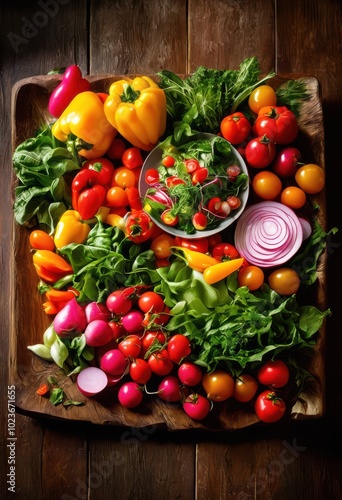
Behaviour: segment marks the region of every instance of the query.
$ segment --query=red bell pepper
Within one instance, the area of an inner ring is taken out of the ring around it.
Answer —
[[[79,212],[81,219],[86,220],[93,218],[103,204],[105,199],[107,190],[101,183],[100,173],[91,169],[83,169],[77,173],[72,182],[72,203],[73,209]]]
[[[86,161],[82,166],[82,170],[87,169],[95,171],[99,173],[99,178],[98,183],[104,186],[111,184],[112,180],[115,170],[113,163],[109,160],[105,158],[96,158]]]
[[[151,236],[154,228],[154,224],[151,218],[144,210],[140,210],[133,213],[128,214],[125,223],[125,228],[127,237],[132,241],[137,244],[143,243],[148,240]]]
[[[50,97],[48,105],[48,109],[51,115],[58,119],[76,95],[82,92],[90,90],[90,82],[83,77],[80,68],[76,65],[72,65],[67,68],[59,85],[55,88]]]

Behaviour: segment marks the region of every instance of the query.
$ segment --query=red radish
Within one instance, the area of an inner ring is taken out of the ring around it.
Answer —
[[[182,384],[192,387],[200,383],[203,374],[199,366],[191,362],[183,362],[178,369],[178,376]]]
[[[120,388],[118,394],[118,399],[122,406],[129,409],[134,408],[142,402],[143,398],[143,394],[141,386],[137,382],[130,381],[123,384]]]
[[[87,346],[97,347],[102,346],[106,344],[112,340],[112,330],[107,321],[99,319],[90,322],[87,326],[84,332],[86,340]]]
[[[117,349],[112,349],[103,354],[100,360],[100,366],[103,371],[111,375],[117,376],[121,376],[125,371],[129,362],[122,352]]]
[[[85,309],[84,309],[87,321],[89,323],[94,320],[99,319],[107,321],[109,321],[111,317],[111,314],[107,307],[102,303],[94,302],[90,302],[90,303],[86,305]]]
[[[78,374],[76,383],[78,388],[83,395],[89,397],[93,396],[101,392],[107,385],[108,381],[107,376],[104,371],[99,368],[95,367],[87,367]]]
[[[301,157],[301,152],[296,148],[292,147],[284,148],[278,152],[272,165],[272,171],[282,178],[294,177],[295,174],[298,168],[298,163]]]
[[[87,325],[87,321],[85,313],[82,307],[77,302],[76,298],[73,298],[57,313],[54,319],[53,323],[55,332],[61,337],[65,337],[69,334],[78,334],[83,332]]]
[[[280,203],[272,201],[264,201],[248,207],[238,220],[235,231],[235,245],[238,252],[242,256],[252,265],[263,267],[273,267],[285,263],[297,252],[301,245],[303,240],[303,229],[298,217],[292,209]]]
[[[190,394],[186,399],[182,406],[184,410],[188,416],[195,420],[201,420],[205,418],[209,413],[211,408],[211,404],[207,398],[199,394]]]
[[[131,310],[131,311],[124,315],[121,319],[122,324],[125,329],[128,333],[136,333],[142,330],[142,323],[144,319],[144,315],[141,311],[135,310]]]
[[[158,396],[163,400],[169,402],[175,402],[180,401],[182,394],[180,383],[179,379],[173,375],[169,375],[162,379],[158,386]]]

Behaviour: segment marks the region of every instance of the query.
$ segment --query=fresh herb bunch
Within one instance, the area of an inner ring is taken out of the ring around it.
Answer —
[[[176,133],[179,126],[184,132],[187,127],[203,132],[217,132],[223,118],[234,111],[249,95],[255,87],[276,75],[273,71],[260,80],[260,71],[259,60],[255,57],[244,59],[238,70],[223,70],[209,69],[201,66],[191,75],[183,80],[171,71],[164,70],[158,73],[160,80],[160,86],[166,94],[168,113],[175,123]]]

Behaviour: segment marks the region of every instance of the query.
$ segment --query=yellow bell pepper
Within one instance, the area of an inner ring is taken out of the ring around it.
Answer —
[[[115,82],[110,86],[109,95],[104,104],[104,111],[107,119],[116,130],[128,141],[133,145],[145,151],[150,151],[155,146],[159,139],[164,133],[166,129],[166,120],[167,116],[166,97],[164,92],[150,77],[145,76],[132,79],[120,80]]]
[[[77,211],[73,210],[67,210],[61,217],[57,224],[56,229],[54,236],[54,242],[57,249],[59,249],[70,243],[83,243],[86,239],[91,229],[89,224],[82,222],[80,215]]]
[[[117,134],[117,130],[110,124],[105,115],[103,101],[97,93],[90,91],[85,91],[77,95],[67,107],[52,127],[52,134],[59,140],[66,143],[71,135],[75,136],[91,147],[85,147],[79,151],[79,154],[85,158],[90,159],[101,157],[107,152],[112,141]]]

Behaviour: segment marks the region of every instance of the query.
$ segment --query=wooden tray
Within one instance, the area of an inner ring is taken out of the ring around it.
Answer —
[[[231,430],[250,426],[259,422],[253,411],[252,404],[238,405],[231,399],[224,403],[216,404],[209,417],[201,422],[191,420],[178,405],[165,403],[158,398],[150,398],[139,410],[129,410],[122,407],[116,402],[116,390],[110,390],[102,397],[86,399],[80,394],[72,380],[58,373],[58,368],[54,363],[44,362],[27,349],[27,346],[42,342],[42,335],[51,320],[43,311],[41,298],[36,288],[38,281],[32,262],[29,246],[29,230],[14,223],[13,234],[13,249],[11,263],[11,299],[10,303],[12,318],[10,337],[10,363],[12,379],[16,386],[16,405],[19,412],[39,417],[50,417],[75,421],[86,421],[95,424],[110,424],[119,426],[140,427],[151,426],[177,430],[197,428],[216,430]],[[13,87],[12,100],[12,129],[13,149],[19,144],[35,134],[37,127],[51,120],[47,107],[50,92],[56,87],[61,77],[57,75],[31,77],[20,81]],[[300,133],[296,144],[307,162],[314,162],[324,167],[324,143],[323,122],[319,84],[316,78],[304,76],[311,98],[302,107],[300,121]],[[324,412],[324,360],[325,326],[322,326],[313,358],[307,368],[317,379],[310,387],[310,393],[303,393],[289,412],[289,419],[311,419],[321,417]],[[86,402],[84,406],[66,408],[62,405],[54,406],[45,398],[38,396],[35,392],[40,383],[45,382],[49,375],[57,377],[68,398]],[[318,285],[315,290],[315,305],[323,311],[326,307],[326,290],[325,277],[326,259],[323,254],[320,261]],[[94,91],[107,91],[111,82],[123,77],[111,75],[89,76]],[[321,192],[316,198],[321,208],[319,212],[319,222],[325,228],[326,221],[325,202],[325,193]],[[275,88],[289,78],[296,78],[302,75],[280,75],[269,82]]]

